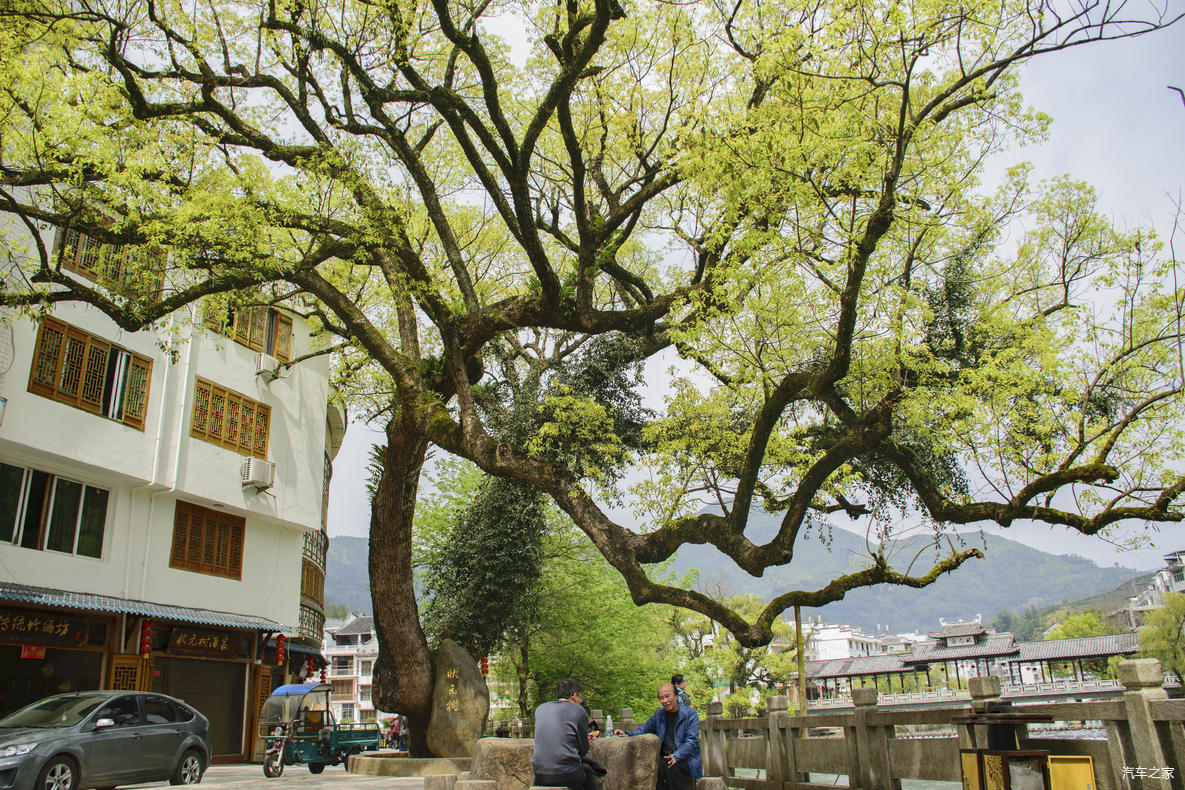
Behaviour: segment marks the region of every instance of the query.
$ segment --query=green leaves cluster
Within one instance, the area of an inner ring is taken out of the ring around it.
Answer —
[[[1185,593],[1165,593],[1162,607],[1149,611],[1144,626],[1139,630],[1141,655],[1158,659],[1164,671],[1175,674],[1179,682],[1185,679]]]
[[[634,602],[683,606],[720,623],[749,648],[768,641],[785,606],[821,604],[878,582],[922,586],[979,555],[941,539],[948,525],[1032,520],[1095,534],[1123,521],[1180,522],[1184,442],[1178,417],[1185,388],[1177,263],[1149,232],[1120,232],[1096,210],[1090,189],[1068,180],[1033,186],[1017,168],[993,196],[982,189],[985,162],[1013,143],[1039,139],[1049,119],[1025,106],[1015,70],[1025,61],[1091,42],[1157,30],[1178,20],[1178,11],[1083,4],[1051,16],[1039,0],[818,2],[568,3],[303,3],[131,4],[116,0],[16,0],[0,7],[0,206],[18,220],[4,231],[4,251],[19,270],[0,291],[0,306],[40,312],[66,301],[90,303],[133,332],[205,299],[256,299],[295,311],[333,341],[336,383],[359,409],[397,426],[411,448],[432,445],[525,488],[489,494],[500,503],[536,492],[555,501],[625,581]],[[894,569],[880,540],[869,540],[872,563],[817,590],[791,590],[754,612],[650,573],[686,542],[710,542],[751,575],[792,562],[803,529],[835,512],[867,522],[872,536],[931,525],[937,548],[928,567]],[[104,242],[168,251],[164,289],[125,297],[62,269],[52,229],[69,227]],[[641,363],[678,354],[681,380],[653,426],[633,393]],[[628,465],[642,467],[631,502],[646,521],[640,533],[612,521],[590,492],[617,497]],[[398,502],[372,574],[407,546],[414,502]],[[754,506],[785,514],[775,537],[758,546],[745,533]],[[514,21],[514,42],[497,36],[496,15]],[[375,611],[383,623],[417,616]]]

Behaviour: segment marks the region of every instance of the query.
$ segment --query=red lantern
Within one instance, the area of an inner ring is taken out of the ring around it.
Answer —
[[[284,666],[286,659],[286,636],[283,634],[279,634],[276,638],[275,657],[276,655],[276,664],[280,666]]]
[[[154,624],[153,619],[145,618],[142,622],[141,628],[140,649],[141,656],[148,656],[152,651],[153,634]]]
[[[488,676],[489,672],[489,668],[488,657],[486,654],[483,654],[480,659],[480,668],[482,676]]]
[[[315,662],[313,658],[309,657],[306,662],[305,672],[304,674],[306,678],[312,677],[315,667]]]
[[[320,670],[320,679],[321,683],[325,683],[327,679],[327,670],[325,666],[322,666]]]

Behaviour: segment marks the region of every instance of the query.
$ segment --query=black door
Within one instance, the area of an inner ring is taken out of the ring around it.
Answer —
[[[246,669],[245,663],[160,657],[155,660],[155,668],[160,672],[159,683],[154,683],[154,690],[158,690],[184,701],[207,717],[209,723],[211,748],[214,756],[240,756],[243,751],[243,727]]]

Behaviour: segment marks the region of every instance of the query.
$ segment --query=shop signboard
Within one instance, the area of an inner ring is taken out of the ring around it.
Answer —
[[[183,628],[173,628],[169,638],[168,651],[171,655],[206,658],[237,659],[247,659],[251,657],[251,637],[242,634]]]
[[[38,613],[0,609],[0,643],[23,645],[35,645],[45,647],[82,647],[87,642],[88,626],[87,621],[81,618],[55,614]]]

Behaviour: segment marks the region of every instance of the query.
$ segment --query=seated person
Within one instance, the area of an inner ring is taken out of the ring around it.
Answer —
[[[571,790],[600,790],[593,767],[583,760],[589,749],[590,738],[587,715],[583,705],[583,696],[579,682],[572,677],[560,682],[556,700],[544,703],[536,710],[534,748],[532,759],[535,786],[567,787]]]
[[[658,691],[659,709],[641,726],[627,732],[618,730],[615,734],[633,736],[649,733],[657,735],[661,742],[656,790],[690,790],[702,775],[702,767],[699,742],[699,716],[693,708],[680,704],[675,687],[671,684],[663,684]]]

